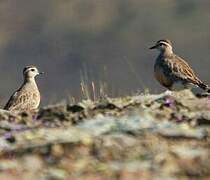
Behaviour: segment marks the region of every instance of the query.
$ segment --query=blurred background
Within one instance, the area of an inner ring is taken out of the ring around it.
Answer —
[[[93,80],[97,85],[101,82],[106,82],[108,87],[108,91],[111,96],[119,96],[128,95],[137,91],[143,91],[147,88],[153,93],[158,93],[164,90],[153,78],[153,65],[158,52],[148,50],[148,47],[152,45],[158,40],[164,38],[168,38],[172,40],[175,52],[182,57],[187,59],[203,81],[210,83],[210,74],[209,70],[210,64],[210,0],[204,0],[200,1],[194,0],[112,0],[36,0],[31,1],[25,0],[0,0],[0,80],[1,84],[0,89],[1,105],[4,105],[13,91],[19,87],[22,82],[22,70],[24,66],[33,64],[46,73],[44,76],[37,78],[44,104],[52,103],[72,96],[79,99],[81,94],[80,86],[81,78],[86,79],[90,84]]]

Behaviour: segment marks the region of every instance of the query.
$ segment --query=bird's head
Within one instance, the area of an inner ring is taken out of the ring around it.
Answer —
[[[155,45],[149,48],[150,49],[156,49],[160,51],[160,52],[164,52],[167,51],[167,50],[172,52],[172,45],[171,41],[167,39],[165,39],[157,41]]]
[[[25,78],[33,78],[37,76],[38,75],[43,74],[43,72],[39,72],[39,70],[34,66],[26,66],[23,70],[23,74]]]

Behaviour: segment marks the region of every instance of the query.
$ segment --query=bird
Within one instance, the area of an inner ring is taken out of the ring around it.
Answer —
[[[40,103],[40,93],[38,87],[36,83],[35,78],[38,75],[43,74],[43,72],[39,72],[37,68],[35,66],[31,65],[29,66],[24,67],[23,71],[23,75],[24,79],[23,83],[19,89],[12,94],[12,95],[6,104],[4,108],[6,110],[14,112],[25,111],[32,111],[37,109]]]
[[[196,86],[204,90],[209,92],[209,88],[208,85],[202,82],[187,62],[173,52],[172,42],[170,40],[166,39],[162,39],[158,41],[157,41],[155,45],[149,48],[152,49],[156,49],[160,52],[158,57],[156,59],[154,67],[154,74],[156,79],[159,83],[170,91],[174,91],[192,88],[194,86]]]

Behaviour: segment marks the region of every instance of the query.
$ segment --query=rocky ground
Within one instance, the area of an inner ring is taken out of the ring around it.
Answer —
[[[38,112],[14,114],[1,110],[0,115],[0,179],[12,180],[21,179],[39,180],[76,179],[95,180],[108,179],[112,180],[161,179],[210,179],[210,99],[207,97],[196,97],[189,91],[181,91],[170,95],[166,94],[154,95],[147,94],[114,99],[108,98],[103,98],[97,102],[93,102],[89,100],[73,105],[63,103],[42,108]]]

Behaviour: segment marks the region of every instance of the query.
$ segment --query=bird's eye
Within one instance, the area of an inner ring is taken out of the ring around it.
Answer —
[[[163,46],[165,44],[161,43],[160,42],[159,46]]]
[[[35,70],[36,69],[32,69],[30,70],[34,72]]]

